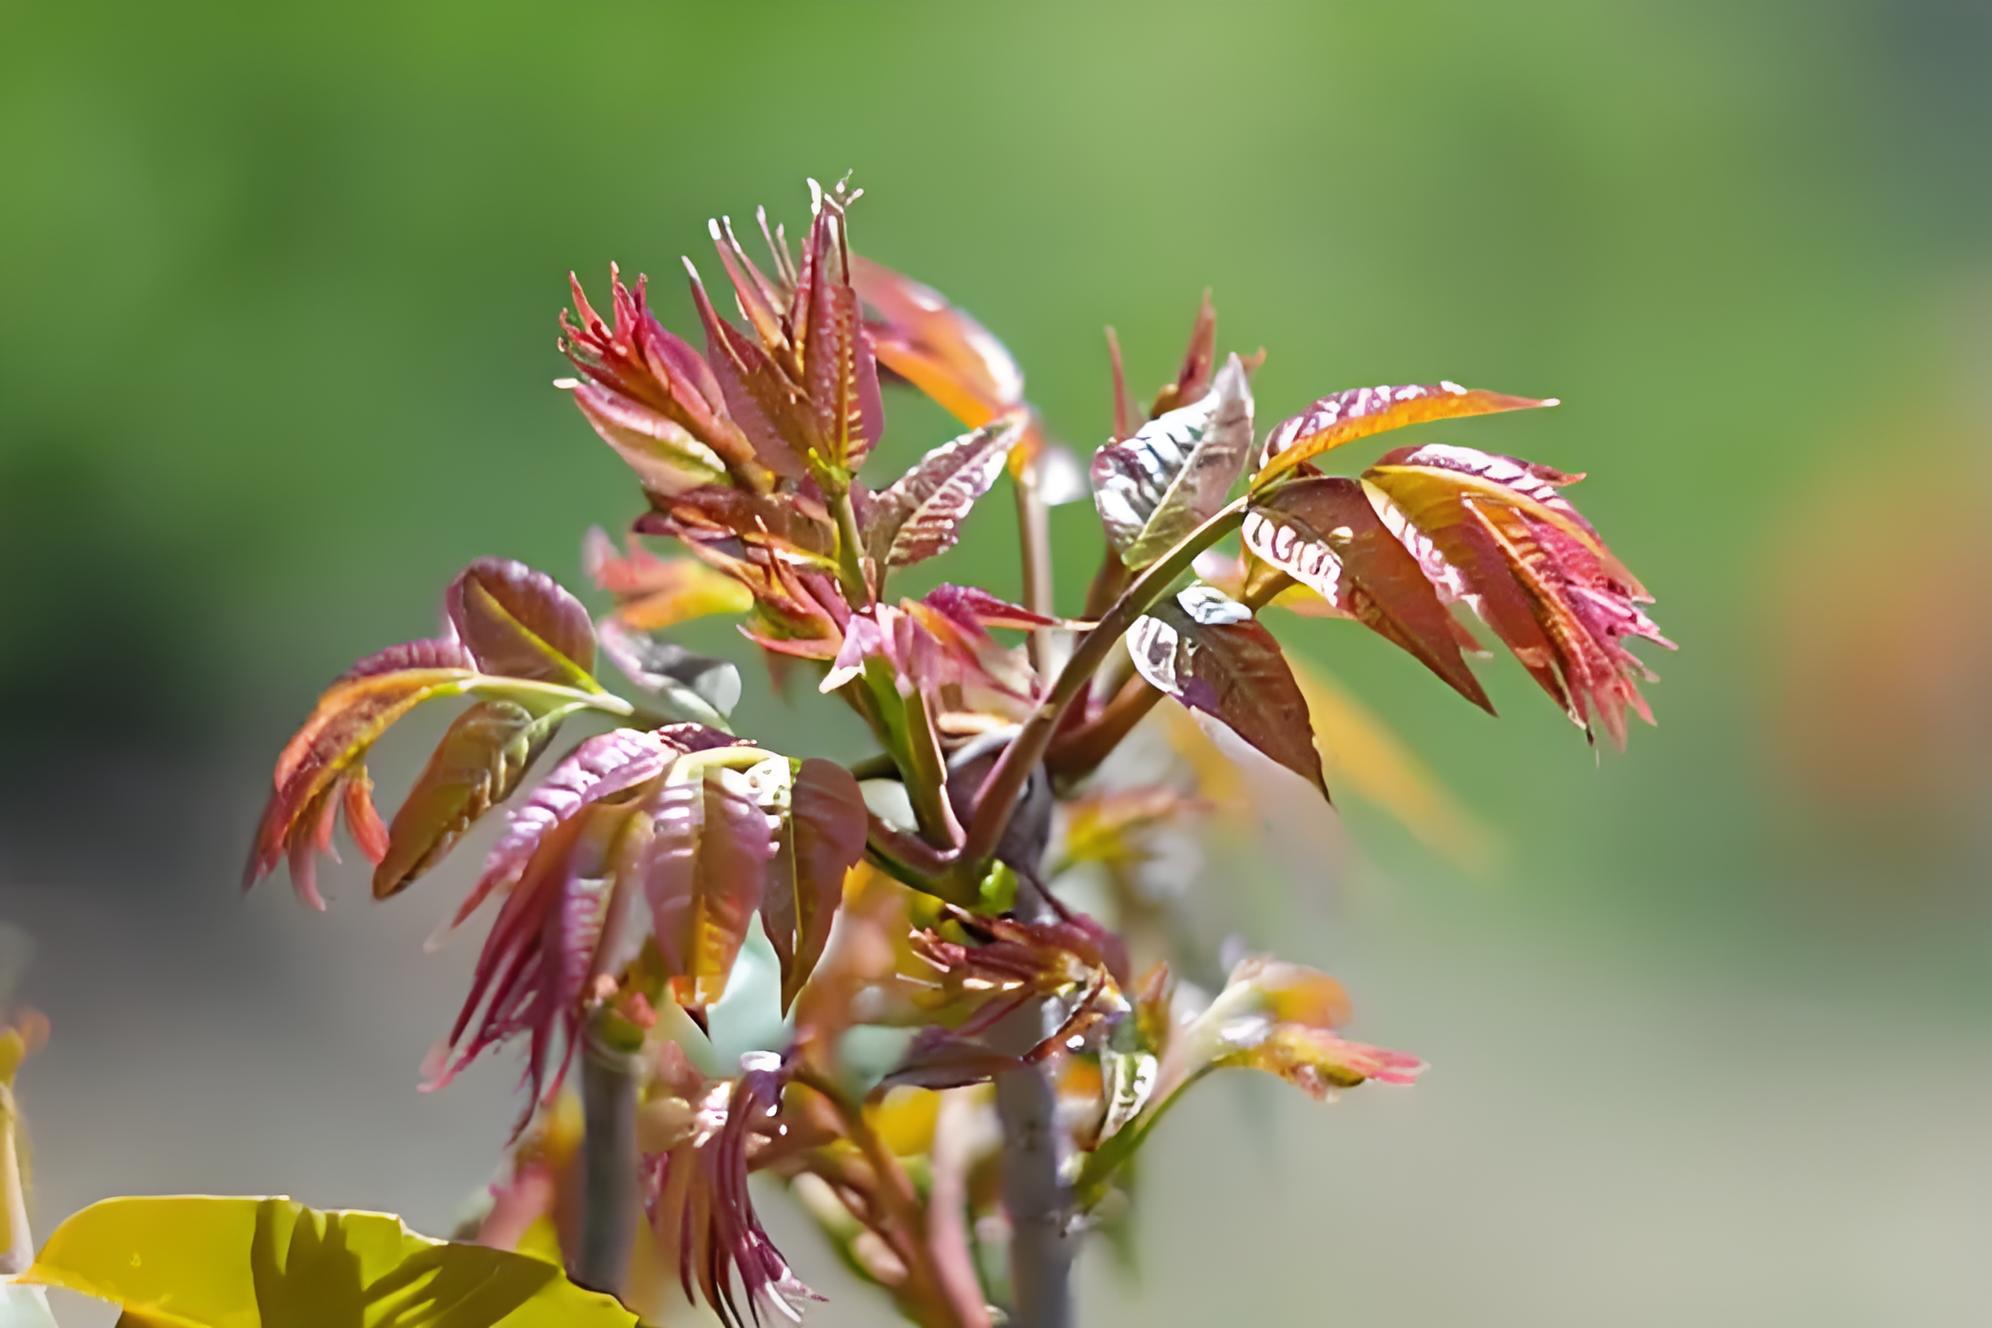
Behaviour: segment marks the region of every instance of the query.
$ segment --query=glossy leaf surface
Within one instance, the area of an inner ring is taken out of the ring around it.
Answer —
[[[1206,585],[1192,585],[1138,620],[1125,639],[1136,669],[1152,686],[1190,707],[1212,716],[1271,759],[1326,791],[1304,700],[1276,640],[1243,606]]]
[[[1259,471],[1251,482],[1256,489],[1329,450],[1378,433],[1425,422],[1557,405],[1556,399],[1535,399],[1463,387],[1455,383],[1444,382],[1428,385],[1388,385],[1344,390],[1321,398],[1306,410],[1276,426],[1266,440]]]
[[[1260,558],[1413,655],[1466,698],[1491,713],[1492,706],[1460,653],[1452,616],[1427,579],[1419,563],[1381,521],[1357,479],[1319,476],[1280,486],[1252,503],[1240,531],[1245,546]]]
[[[1151,420],[1128,439],[1107,444],[1095,454],[1092,468],[1095,502],[1110,539],[1128,568],[1146,567],[1222,506],[1245,462],[1252,440],[1252,399],[1243,364],[1233,355],[1218,372],[1209,392],[1196,401]]]
[[[638,1320],[611,1297],[574,1286],[552,1262],[484,1246],[440,1242],[411,1232],[396,1218],[379,1213],[312,1210],[286,1198],[162,1197],[107,1198],[82,1210],[57,1226],[25,1280],[112,1302],[146,1324],[190,1328],[255,1328],[278,1325],[335,1324],[343,1328],[445,1328],[456,1325],[501,1325],[505,1328],[635,1328]]]

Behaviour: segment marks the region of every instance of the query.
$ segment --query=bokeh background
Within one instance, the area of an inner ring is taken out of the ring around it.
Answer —
[[[1451,426],[1447,435],[1593,473],[1575,497],[1660,596],[1659,726],[1598,759],[1508,662],[1489,671],[1498,724],[1352,628],[1301,622],[1290,638],[1400,734],[1506,848],[1476,869],[1431,849],[1355,797],[1341,800],[1347,860],[1284,884],[1217,873],[1200,888],[1239,894],[1240,938],[1331,968],[1356,994],[1359,1034],[1430,1058],[1423,1083],[1318,1108],[1270,1081],[1210,1090],[1171,1120],[1146,1183],[1140,1272],[1086,1265],[1087,1323],[1675,1324],[1940,1325],[1992,1322],[1992,866],[1987,365],[1992,358],[1992,8],[1967,0],[995,5],[754,3],[70,4],[0,6],[0,907],[15,995],[51,1015],[55,1040],[24,1076],[42,1222],[112,1191],[284,1192],[442,1227],[486,1174],[512,1105],[507,1065],[422,1097],[416,1068],[457,1002],[471,947],[421,954],[475,854],[392,907],[368,907],[357,871],[334,872],[329,916],[235,883],[273,753],[328,678],[359,652],[427,630],[452,570],[489,551],[578,578],[580,533],[633,514],[632,485],[549,382],[567,269],[601,280],[609,259],[660,274],[659,306],[686,329],[674,271],[712,212],[804,211],[803,177],[858,172],[860,247],[947,289],[1012,345],[1054,430],[1089,447],[1107,423],[1102,323],[1118,325],[1141,385],[1170,372],[1200,289],[1214,287],[1226,345],[1273,351],[1256,384],[1266,419],[1339,386],[1440,378],[1566,398],[1556,413]],[[834,1295],[817,1323],[875,1323],[883,1309],[789,1221],[790,1255]],[[1010,584],[1008,520],[985,516],[949,572]],[[845,741],[806,713],[769,709],[743,722],[798,749]],[[1059,513],[1069,599],[1090,572],[1090,513]],[[903,453],[942,437],[939,418],[894,398]],[[383,784],[417,760],[419,737],[390,748]]]

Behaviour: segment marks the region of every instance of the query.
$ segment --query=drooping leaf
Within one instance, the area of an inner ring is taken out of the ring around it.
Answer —
[[[442,1086],[486,1050],[523,1035],[528,1041],[525,1075],[529,1101],[514,1127],[514,1137],[525,1129],[535,1109],[554,1097],[578,1048],[586,999],[596,978],[614,975],[635,958],[640,936],[626,922],[635,886],[627,882],[650,834],[650,821],[633,801],[601,799],[567,817],[539,839],[487,935],[474,970],[472,987],[449,1033],[447,1057],[436,1065],[430,1087]]]
[[[1557,399],[1535,399],[1463,387],[1445,381],[1432,385],[1377,386],[1345,390],[1321,398],[1306,410],[1278,425],[1267,438],[1259,469],[1250,484],[1254,491],[1324,452],[1374,434],[1423,422],[1558,405]]]
[[[1243,606],[1209,586],[1197,584],[1164,601],[1135,624],[1125,639],[1136,670],[1153,686],[1187,706],[1213,716],[1262,753],[1326,792],[1304,700],[1276,640]]]
[[[654,632],[708,615],[741,613],[752,607],[753,594],[738,582],[695,558],[661,558],[637,546],[633,537],[628,555],[620,554],[604,531],[593,527],[584,541],[584,567],[593,583],[615,598],[617,620],[632,632]]]
[[[579,702],[559,702],[536,710],[509,699],[495,698],[479,702],[460,714],[444,735],[389,827],[387,852],[376,867],[372,888],[376,898],[389,898],[439,862],[476,819],[509,796],[565,719],[583,706]]]
[[[805,1303],[823,1299],[797,1278],[759,1221],[748,1185],[749,1160],[760,1131],[784,1128],[778,1120],[792,1067],[770,1052],[744,1054],[735,1080],[706,1080],[685,1063],[681,1049],[670,1046],[655,1079],[665,1087],[646,1104],[652,1116],[685,1122],[687,1127],[646,1145],[644,1161],[645,1203],[660,1254],[677,1268],[686,1299],[702,1298],[724,1328],[763,1323],[763,1309],[789,1323],[800,1321]],[[736,1283],[749,1304],[744,1317],[733,1295]]]
[[[618,619],[605,619],[598,630],[602,648],[630,680],[661,701],[673,718],[724,729],[727,717],[740,700],[742,685],[737,667],[727,661],[696,653],[663,638],[625,628]]]
[[[274,774],[274,792],[263,813],[244,875],[244,888],[250,887],[288,854],[293,885],[301,901],[321,911],[325,905],[315,886],[314,852],[330,853],[335,818],[343,802],[354,839],[377,860],[387,849],[387,836],[372,808],[364,761],[369,749],[387,729],[422,702],[462,693],[478,677],[462,647],[427,641],[393,649],[364,662],[326,691],[310,716],[281,752]],[[402,660],[426,662],[453,658],[458,662],[450,667],[393,667]]]
[[[1461,656],[1451,615],[1425,576],[1418,561],[1383,524],[1357,479],[1316,476],[1280,486],[1252,503],[1240,532],[1247,548],[1341,610],[1407,651],[1469,700],[1492,713],[1491,703]]]
[[[697,1010],[716,1002],[722,995],[755,908],[760,904],[766,863],[777,853],[777,822],[755,802],[754,790],[742,772],[720,766],[695,766],[674,771],[651,798],[647,809],[655,827],[639,866],[672,996],[680,1005]]]
[[[935,448],[886,489],[874,496],[865,535],[868,552],[881,568],[908,566],[939,554],[958,542],[961,522],[1002,471],[1005,457],[1021,435],[1023,422],[1020,416],[1008,415]]]
[[[614,796],[659,776],[688,748],[662,732],[620,729],[586,739],[548,773],[524,803],[510,813],[507,829],[488,855],[482,874],[454,916],[452,925],[460,925],[490,896],[508,891],[517,883],[541,840],[552,830],[591,803]]]
[[[1108,534],[1126,566],[1135,570],[1155,560],[1223,505],[1244,464],[1252,441],[1252,399],[1243,364],[1235,355],[1228,358],[1204,397],[1145,423],[1131,438],[1105,445],[1095,455],[1092,468],[1095,501]]]
[[[1652,598],[1601,541],[1593,527],[1557,491],[1580,478],[1545,466],[1469,449],[1428,445],[1390,453],[1364,474],[1379,515],[1415,556],[1442,597],[1464,600],[1487,622],[1545,690],[1588,734],[1593,714],[1616,745],[1624,746],[1626,709],[1652,720],[1634,680],[1653,676],[1623,644],[1626,637],[1641,637],[1672,648],[1640,607]]]
[[[609,1296],[577,1287],[550,1262],[481,1245],[446,1243],[419,1236],[388,1214],[312,1210],[286,1198],[116,1197],[92,1204],[59,1224],[24,1280],[112,1302],[143,1323],[178,1328],[255,1328],[259,1325],[337,1324],[344,1328],[451,1328],[456,1325],[501,1325],[505,1328],[635,1328],[638,1319]]]
[[[867,834],[867,809],[856,780],[840,765],[814,757],[797,763],[784,757],[773,757],[746,772],[759,806],[778,824],[776,851],[768,861],[760,905],[763,928],[778,958],[781,975],[781,1006],[784,1016],[821,956],[842,897],[846,873],[863,857]]]

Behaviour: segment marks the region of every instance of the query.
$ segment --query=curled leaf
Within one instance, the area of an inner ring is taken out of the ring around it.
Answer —
[[[335,819],[343,803],[350,832],[376,861],[387,849],[388,837],[373,810],[364,759],[373,744],[394,723],[425,701],[461,694],[477,676],[466,653],[453,643],[425,642],[384,652],[363,662],[324,693],[311,715],[281,752],[274,774],[275,790],[263,813],[243,878],[246,889],[288,855],[293,886],[302,902],[321,911],[325,904],[316,887],[314,853],[330,853]],[[450,667],[394,667],[403,660],[436,661],[453,658],[458,662]]]
[[[1255,490],[1324,452],[1374,434],[1425,422],[1558,405],[1557,399],[1535,399],[1464,387],[1444,380],[1438,384],[1364,387],[1330,394],[1274,428],[1266,441],[1259,470],[1251,482]]]
[[[612,617],[599,627],[601,646],[630,680],[663,702],[674,718],[721,728],[741,697],[742,685],[738,669],[730,662],[697,653],[662,638],[629,630]]]
[[[1252,440],[1252,399],[1243,363],[1235,355],[1228,358],[1204,397],[1149,421],[1127,439],[1105,445],[1094,455],[1092,475],[1096,504],[1110,539],[1127,567],[1137,569],[1155,560],[1221,507],[1244,465]]]
[[[1215,717],[1252,746],[1326,793],[1304,700],[1276,640],[1245,607],[1210,586],[1196,584],[1163,602],[1135,623],[1125,639],[1135,668],[1152,686],[1190,707]]]
[[[1453,618],[1426,578],[1419,563],[1380,520],[1357,479],[1317,476],[1282,485],[1252,503],[1240,532],[1248,550],[1414,656],[1462,695],[1491,713],[1493,707],[1460,654]]]
[[[881,568],[908,566],[941,553],[958,542],[961,522],[1002,471],[1004,460],[1023,432],[1022,418],[1011,414],[935,448],[873,499],[865,536],[868,552]]]

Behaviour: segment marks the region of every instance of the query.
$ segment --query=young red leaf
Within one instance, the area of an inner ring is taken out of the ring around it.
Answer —
[[[752,444],[759,462],[785,479],[799,479],[806,473],[809,448],[818,442],[804,390],[763,346],[720,316],[713,306],[694,267],[686,261],[694,303],[706,333],[706,357],[720,385],[729,412]]]
[[[1243,363],[1235,355],[1228,358],[1208,393],[1197,401],[1152,419],[1130,438],[1105,445],[1094,456],[1092,471],[1096,505],[1110,538],[1128,569],[1138,569],[1153,561],[1220,508],[1244,465],[1252,440],[1252,399]]]
[[[755,461],[751,444],[728,415],[720,385],[705,361],[688,345],[662,328],[649,311],[643,281],[631,292],[612,265],[613,328],[589,304],[577,278],[569,276],[578,328],[562,313],[562,349],[586,378],[558,380],[555,385],[569,391],[598,433],[634,469],[647,491],[668,495],[702,485],[740,482],[755,490],[767,489],[767,472]]]
[[[1358,480],[1320,475],[1281,485],[1251,504],[1240,534],[1247,549],[1410,653],[1469,700],[1492,713],[1492,706],[1460,654],[1452,616],[1427,580],[1417,559],[1400,544],[1378,517]]]
[[[600,690],[591,675],[596,649],[592,620],[582,604],[547,575],[508,559],[482,558],[463,569],[446,594],[446,612],[459,637],[484,673]]]
[[[384,899],[397,893],[443,858],[473,822],[512,793],[528,768],[580,703],[563,703],[538,711],[504,698],[480,701],[459,715],[443,736],[391,824],[386,852],[377,865],[373,880],[373,896]]]
[[[448,1036],[448,1047],[431,1078],[431,1089],[445,1084],[485,1050],[523,1034],[529,1039],[526,1079],[530,1092],[527,1107],[515,1126],[514,1137],[524,1129],[536,1107],[552,1100],[576,1051],[588,993],[598,976],[617,973],[633,959],[638,936],[619,920],[618,892],[634,888],[624,884],[651,828],[637,805],[626,802],[594,802],[539,838],[487,936],[475,966],[472,988]]]
[[[1197,399],[1208,392],[1215,363],[1216,317],[1210,290],[1203,293],[1186,352],[1176,379],[1161,390],[1149,412],[1151,417],[1158,416]]]
[[[839,186],[827,195],[812,180],[814,218],[804,249],[804,261],[796,293],[796,347],[802,370],[802,381],[814,413],[814,430],[825,450],[824,461],[847,474],[855,471],[884,429],[874,349],[861,320],[859,298],[850,280],[845,208],[852,197]]]
[[[1557,405],[1556,399],[1534,399],[1463,387],[1449,381],[1431,385],[1380,386],[1345,390],[1322,398],[1306,410],[1278,425],[1267,438],[1259,470],[1251,482],[1255,490],[1324,452],[1377,433],[1424,422]]]
[[[777,850],[777,822],[756,804],[753,789],[741,772],[720,766],[676,770],[647,803],[655,830],[639,865],[672,998],[694,1011],[716,1002],[722,995],[755,908],[760,904],[765,865]]]
[[[1125,640],[1137,672],[1156,689],[1219,720],[1253,747],[1327,794],[1304,700],[1274,636],[1252,618],[1250,610],[1211,587],[1197,583],[1160,604],[1131,628]]]
[[[1652,600],[1557,489],[1580,478],[1522,460],[1455,447],[1428,446],[1391,452],[1365,474],[1382,517],[1419,560],[1441,595],[1467,600],[1575,722],[1589,731],[1593,713],[1615,745],[1624,746],[1626,709],[1652,720],[1634,679],[1653,677],[1622,643],[1625,637],[1641,637],[1672,648],[1639,605]]]
[[[507,829],[487,857],[482,874],[450,923],[459,926],[489,897],[513,890],[542,839],[591,803],[614,796],[660,776],[690,745],[672,738],[675,729],[650,732],[622,728],[584,740],[543,778],[526,801],[510,814]]]
[[[781,1008],[785,1015],[823,952],[843,891],[845,875],[863,856],[867,835],[867,810],[856,780],[841,766],[814,757],[797,763],[777,755],[748,771],[758,806],[778,823],[777,849],[768,862],[760,904],[762,926],[778,958],[781,974]]]
[[[1022,433],[1023,417],[1011,414],[935,448],[873,499],[865,532],[867,549],[880,568],[908,566],[939,554],[958,542],[961,522],[1002,471],[1005,458]]]

